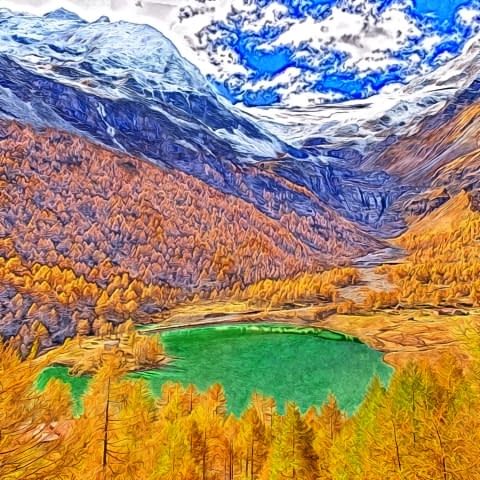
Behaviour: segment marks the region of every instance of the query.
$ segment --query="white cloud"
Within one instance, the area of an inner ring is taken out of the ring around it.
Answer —
[[[442,37],[436,33],[431,35],[426,36],[423,39],[421,43],[421,48],[426,51],[430,51],[437,45],[442,41]]]
[[[296,48],[303,44],[319,51],[333,47],[337,50],[347,53],[349,57],[343,66],[347,69],[356,68],[362,71],[384,68],[392,61],[388,60],[389,52],[396,51],[403,47],[408,39],[421,37],[422,33],[418,28],[398,6],[391,6],[379,16],[372,15],[373,6],[370,12],[353,13],[338,7],[334,7],[331,14],[325,20],[316,20],[310,16],[301,21],[284,20],[284,24],[290,23],[289,28],[273,42],[271,46],[290,45]]]
[[[287,7],[276,2],[273,2],[263,9],[259,17],[248,24],[248,29],[253,32],[258,32],[267,24],[275,25],[278,26],[284,24],[281,19],[285,18],[288,13]]]
[[[274,87],[281,84],[294,85],[296,84],[298,79],[302,76],[303,72],[300,68],[294,67],[289,67],[283,71],[283,72],[272,79],[259,81],[251,85],[252,90],[257,91]]]
[[[384,70],[394,64],[407,71],[427,71],[422,64],[423,55],[411,54],[409,59],[392,56],[413,41],[420,44],[425,41],[425,50],[429,50],[442,41],[441,36],[430,36],[430,40],[426,42],[424,33],[407,14],[405,8],[409,3],[391,5],[379,14],[375,10],[376,6],[360,0],[344,0],[332,8],[330,14],[325,18],[316,19],[308,15],[303,19],[291,18],[285,6],[275,2],[262,9],[256,6],[256,2],[249,0],[236,0],[237,20],[243,21],[242,31],[253,35],[266,25],[273,26],[283,31],[276,40],[257,40],[256,47],[264,52],[282,46],[289,46],[293,51],[297,66],[301,59],[317,72],[304,69],[302,73],[290,71],[288,81],[295,83],[288,88],[288,97],[283,100],[288,104],[296,104],[301,100],[294,98],[322,78],[321,66],[332,50],[343,52],[347,59],[341,65],[333,67],[337,71],[357,71],[361,73]],[[264,80],[253,79],[253,72],[241,66],[242,60],[232,47],[222,45],[222,28],[205,28],[216,21],[228,22],[229,7],[222,1],[213,1],[215,12],[206,14],[199,13],[176,24],[173,29],[179,36],[184,38],[197,52],[199,58],[209,73],[220,81],[226,81],[230,76],[240,73],[246,78],[244,90],[258,90],[278,86],[278,92],[286,92],[284,75]],[[324,96],[318,95],[317,100],[322,100]]]
[[[459,18],[463,23],[467,25],[471,25],[474,21],[476,18],[480,17],[480,10],[466,7],[461,7],[457,13],[457,14]]]

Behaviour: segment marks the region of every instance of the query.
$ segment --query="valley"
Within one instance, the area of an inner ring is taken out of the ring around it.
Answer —
[[[473,183],[458,192],[457,183],[445,184],[458,171],[465,181],[476,178],[463,172],[476,169],[477,151],[441,165],[430,188],[444,188],[437,204],[406,198],[408,231],[394,240],[376,239],[333,212],[324,224],[328,233],[284,218],[274,219],[234,196],[224,200],[232,219],[241,216],[257,222],[251,232],[242,225],[238,235],[232,224],[221,226],[226,206],[215,212],[211,205],[202,213],[198,195],[221,199],[224,195],[181,173],[170,172],[55,130],[39,134],[35,130],[4,122],[2,174],[4,209],[16,208],[3,218],[4,279],[13,274],[4,306],[7,310],[0,328],[16,337],[25,352],[36,338],[44,348],[52,348],[58,340],[77,334],[98,334],[101,322],[110,334],[126,321],[158,324],[158,330],[239,322],[283,322],[294,325],[311,325],[351,334],[385,354],[386,361],[394,366],[404,365],[408,359],[429,357],[433,359],[445,351],[457,350],[463,362],[461,330],[477,326],[476,265],[478,220],[476,191]],[[141,203],[134,206],[107,191],[141,192]],[[105,179],[101,190],[89,182],[97,167],[111,172],[109,180]],[[162,215],[152,195],[152,181],[163,186]],[[181,225],[168,225],[169,209],[185,209]],[[42,296],[50,291],[57,296],[58,307],[42,307]],[[63,146],[47,164],[42,160],[59,138]],[[148,225],[138,224],[140,208],[151,208]],[[65,192],[49,181],[62,178],[70,197],[61,199]],[[452,273],[440,272],[435,255],[452,267]],[[450,239],[452,252],[447,257],[439,238]],[[21,286],[20,280],[30,266],[32,280]],[[41,183],[47,188],[44,198],[32,189]],[[72,206],[77,200],[81,214],[65,209],[65,204]],[[8,312],[10,298],[23,309]],[[188,190],[179,198],[179,184],[188,182]],[[117,237],[115,249],[105,239],[113,233]],[[250,269],[243,259],[255,257],[255,269]],[[343,266],[332,270],[332,253]],[[55,231],[54,224],[60,219],[65,229]],[[84,236],[68,234],[81,226]],[[69,289],[61,283],[74,281],[79,285]],[[11,139],[24,147],[12,151]],[[26,311],[22,327],[15,319]],[[85,195],[96,199],[87,207]],[[22,161],[21,175],[14,162]],[[417,195],[419,199],[429,195],[427,190]],[[25,302],[24,296],[30,288],[30,299]],[[173,182],[169,195],[166,181]],[[464,131],[460,122],[456,135]],[[35,221],[36,233],[29,229]],[[338,225],[330,222],[338,217]]]
[[[442,66],[404,85],[396,83],[370,99],[358,92],[347,102],[335,103],[340,90],[357,84],[336,77],[327,96],[332,102],[292,108],[240,108],[218,93],[219,85],[181,55],[173,42],[152,26],[100,17],[91,23],[62,8],[41,16],[0,9],[0,389],[0,479],[11,480],[477,480],[480,454],[480,85],[473,67],[479,58],[477,39]]]

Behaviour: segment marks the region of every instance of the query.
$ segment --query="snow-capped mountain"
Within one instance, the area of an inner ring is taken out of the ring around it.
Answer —
[[[121,21],[112,23],[104,16],[90,23],[63,8],[42,16],[16,13],[0,8],[0,117],[30,124],[37,128],[49,127],[77,134],[105,145],[193,175],[225,193],[233,194],[256,205],[258,209],[276,219],[288,211],[310,219],[331,209],[368,231],[390,236],[405,229],[404,218],[390,207],[412,191],[411,185],[399,181],[394,172],[376,160],[395,143],[425,127],[425,118],[431,118],[431,123],[447,121],[459,107],[480,97],[480,89],[475,82],[480,51],[479,38],[472,40],[460,55],[435,71],[418,78],[395,93],[386,91],[368,100],[303,110],[272,108],[242,110],[217,95],[199,69],[182,57],[173,43],[153,27]],[[273,200],[265,201],[265,191],[272,192]]]
[[[338,155],[330,155],[331,150],[347,148],[363,156],[376,149],[392,136],[412,135],[425,117],[437,113],[460,92],[466,89],[477,77],[477,66],[480,59],[480,35],[469,41],[461,54],[437,69],[393,91],[385,90],[370,99],[301,109],[276,107],[246,109],[232,105],[215,93],[199,69],[181,56],[173,43],[155,28],[123,21],[111,22],[105,16],[90,24],[68,10],[60,9],[43,16],[16,13],[0,8],[1,33],[0,52],[4,79],[0,84],[0,110],[19,119],[28,118],[31,123],[78,131],[117,148],[130,150],[132,146],[123,137],[123,125],[118,125],[110,111],[113,103],[129,102],[129,111],[142,111],[142,118],[148,113],[157,125],[161,124],[167,136],[177,136],[177,148],[189,148],[230,158],[236,162],[248,162],[274,158],[285,154],[325,164],[337,163]],[[63,96],[72,89],[95,100],[89,105],[94,110],[87,117],[96,125],[82,125],[80,119],[71,119],[61,100],[33,93],[38,82],[55,82],[65,89]],[[33,87],[31,99],[27,93],[16,95],[15,89],[20,90],[22,82]],[[141,130],[146,134],[150,128],[147,119]],[[148,139],[159,136],[162,132],[148,132]],[[18,78],[11,78],[14,70],[19,72]],[[124,125],[133,132],[137,127]]]
[[[127,132],[149,141],[176,136],[175,148],[196,150],[229,156],[239,162],[273,157],[280,153],[302,155],[255,123],[248,115],[230,107],[214,93],[198,69],[182,57],[172,43],[153,27],[125,22],[110,22],[106,16],[90,24],[68,10],[60,9],[41,17],[0,9],[1,34],[0,51],[1,72],[0,77],[0,107],[3,115],[21,119],[26,118],[37,126],[50,126],[80,132],[117,148],[132,150]],[[130,114],[126,120],[115,113],[119,104]],[[90,99],[72,109],[73,98],[86,97]]]
[[[311,248],[323,253],[330,244],[337,242],[360,246],[363,252],[379,246],[379,242],[337,213],[314,194],[292,182],[287,177],[261,169],[261,160],[276,158],[306,158],[308,154],[279,140],[247,115],[219,99],[197,69],[181,57],[173,45],[159,32],[151,27],[123,22],[109,22],[106,17],[90,24],[66,10],[58,10],[44,16],[18,15],[2,9],[0,17],[3,40],[0,44],[0,117],[31,125],[38,130],[48,128],[65,131],[144,159],[161,166],[181,171],[197,178],[225,194],[233,195],[252,204],[261,212],[282,223]]]
[[[372,147],[393,135],[397,137],[415,134],[424,118],[436,114],[457,96],[469,88],[479,75],[478,68],[480,61],[480,34],[468,42],[460,55],[452,58],[449,62],[435,70],[416,78],[407,84],[384,90],[375,96],[367,99],[305,108],[285,108],[281,106],[265,108],[248,108],[249,112],[255,115],[259,122],[282,139],[299,148],[309,144],[326,144],[334,148],[350,145],[363,154],[369,151]]]

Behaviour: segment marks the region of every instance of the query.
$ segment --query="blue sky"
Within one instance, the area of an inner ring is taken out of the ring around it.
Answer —
[[[233,0],[227,9],[221,0],[209,0],[207,9],[204,1],[196,0],[198,8],[192,7],[181,21],[189,41],[205,61],[215,67],[208,70],[209,78],[218,91],[234,103],[241,102],[248,106],[289,105],[305,105],[367,98],[386,88],[393,89],[437,68],[459,54],[467,41],[478,33],[480,24],[480,0]],[[223,4],[222,8],[211,14],[217,4]]]

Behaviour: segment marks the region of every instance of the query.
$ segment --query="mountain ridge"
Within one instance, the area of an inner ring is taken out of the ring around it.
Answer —
[[[38,129],[49,127],[83,136],[90,140],[196,177],[227,195],[235,195],[275,220],[284,216],[287,227],[312,248],[322,251],[322,245],[313,238],[322,234],[325,221],[343,225],[334,236],[341,238],[340,230],[345,229],[354,235],[365,254],[382,244],[373,238],[388,238],[401,234],[408,226],[403,210],[407,202],[429,189],[428,181],[421,184],[418,166],[419,141],[426,150],[433,131],[444,141],[442,134],[468,104],[480,96],[480,81],[475,81],[467,89],[460,88],[452,101],[420,123],[415,134],[391,135],[380,141],[371,136],[364,139],[368,146],[364,152],[355,142],[355,135],[342,146],[331,144],[328,139],[312,138],[300,149],[287,143],[265,129],[262,123],[228,105],[215,94],[198,69],[184,59],[166,37],[152,27],[124,22],[110,22],[105,17],[91,24],[63,9],[42,17],[16,15],[6,10],[0,10],[7,36],[0,49],[0,116],[31,124]],[[450,139],[455,151],[448,152],[444,163],[468,152],[472,145],[470,130],[460,142],[460,133]],[[425,153],[425,177],[437,171],[438,162],[429,166],[429,159],[436,151],[431,149]],[[472,45],[466,55],[474,55],[477,50]],[[443,148],[441,142],[434,142],[438,152]],[[263,197],[266,191],[271,193],[268,203]],[[414,152],[407,159],[404,153],[405,149]],[[126,49],[117,47],[129,40]]]
[[[248,115],[230,107],[216,95],[197,68],[182,57],[172,42],[154,27],[121,21],[86,22],[76,15],[61,14],[48,16],[16,15],[7,10],[1,15],[5,35],[0,50],[6,57],[31,74],[37,74],[61,84],[73,86],[77,89],[100,98],[117,99],[131,99],[171,115],[180,123],[186,120],[193,132],[208,134],[217,143],[225,142],[221,135],[225,134],[230,148],[247,162],[249,156],[275,156],[277,152],[287,151],[291,154],[302,154],[259,127]],[[234,132],[241,134],[243,129],[244,137],[234,136]],[[188,136],[184,137],[185,144],[192,139]],[[248,137],[253,138],[257,142],[247,142]],[[190,121],[193,114],[195,125]]]
[[[227,119],[238,118],[227,109],[220,110],[227,117],[217,116],[221,103],[215,110],[216,97],[208,97],[201,92],[209,93],[209,87],[201,86],[200,92],[190,92],[186,97],[178,92],[179,84],[172,91],[155,90],[156,99],[151,102],[138,91],[143,82],[129,82],[132,78],[122,56],[118,57],[106,55],[117,48],[111,37],[104,32],[113,29],[113,38],[125,29],[145,31],[142,26],[123,23],[106,24],[106,29],[79,20],[80,27],[72,19],[67,19],[67,30],[70,36],[70,22],[74,22],[73,33],[81,29],[80,34],[67,37],[78,49],[73,51],[59,40],[56,45],[55,34],[63,40],[65,26],[56,24],[55,16],[52,28],[58,33],[48,36],[49,45],[44,45],[43,33],[34,41],[45,47],[44,60],[50,62],[53,54],[57,58],[47,70],[34,66],[29,59],[10,58],[6,51],[25,51],[13,38],[14,49],[7,41],[0,54],[0,107],[3,117],[30,124],[39,129],[49,127],[83,136],[111,148],[127,152],[150,161],[194,176],[226,194],[232,194],[254,206],[274,219],[284,218],[285,225],[314,249],[322,251],[326,238],[320,240],[326,223],[343,224],[338,229],[333,225],[331,233],[342,243],[342,230],[351,232],[360,248],[352,248],[352,256],[358,250],[362,255],[382,244],[336,213],[320,198],[302,189],[302,184],[295,184],[286,176],[276,175],[257,168],[255,162],[247,161],[235,151],[235,143],[222,138],[226,127],[231,129],[237,143],[248,137],[252,145],[265,138],[273,146],[276,142],[253,123],[242,123],[244,115],[235,120],[245,132],[241,135]],[[95,82],[99,77],[92,70],[92,64],[81,60],[85,48],[91,56],[92,45],[81,45],[80,38],[90,38],[92,28],[95,33],[98,28],[103,34],[99,46],[95,46],[95,65],[101,70],[104,58],[109,62],[105,69],[117,68],[116,78],[131,96],[124,97],[99,96]],[[171,44],[158,32],[150,27],[146,30],[166,42],[168,50],[183,69],[190,65],[179,59],[177,50],[170,50]],[[204,117],[211,127],[223,132],[219,137],[201,124]],[[37,17],[27,18],[36,25],[46,21]],[[79,77],[79,71],[88,76],[89,86]],[[169,63],[163,58],[164,66],[152,66],[152,70],[159,71]],[[284,154],[290,157],[291,150],[285,145]],[[266,191],[271,193],[268,203],[263,197]],[[147,65],[151,64],[150,54],[146,52]],[[194,103],[201,97],[205,103]],[[58,56],[65,59],[59,63]],[[96,51],[103,47],[103,53]]]

